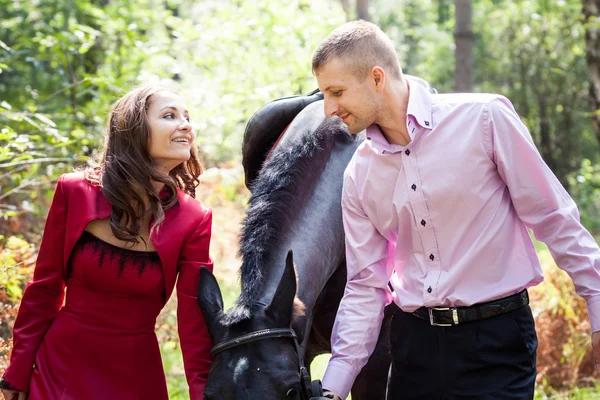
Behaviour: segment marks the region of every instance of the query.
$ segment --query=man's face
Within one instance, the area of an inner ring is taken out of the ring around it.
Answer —
[[[340,117],[347,126],[350,133],[357,134],[376,122],[379,105],[379,99],[371,75],[361,80],[355,74],[347,63],[338,58],[333,58],[325,63],[316,73],[317,82],[320,89],[324,94],[324,109],[327,117],[336,116]]]

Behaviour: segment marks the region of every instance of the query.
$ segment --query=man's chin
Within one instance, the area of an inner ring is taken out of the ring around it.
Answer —
[[[347,128],[349,133],[354,135],[358,134],[366,129],[366,127],[361,124],[362,125],[358,125],[354,124],[350,125],[346,124]]]

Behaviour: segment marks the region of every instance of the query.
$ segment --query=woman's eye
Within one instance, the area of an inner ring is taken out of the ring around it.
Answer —
[[[166,114],[165,114],[163,118],[172,119],[173,119],[173,115],[172,113],[168,113]]]

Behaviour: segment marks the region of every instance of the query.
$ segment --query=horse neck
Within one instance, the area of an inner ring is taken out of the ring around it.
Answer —
[[[307,106],[301,118],[294,120],[287,133],[264,166],[263,171],[255,183],[240,245],[243,262],[241,270],[242,293],[237,303],[250,306],[257,303],[270,304],[285,266],[285,259],[289,250],[293,250],[298,282],[298,296],[305,304],[309,313],[329,278],[342,261],[344,254],[344,240],[341,213],[341,193],[344,170],[361,140],[349,135],[338,120],[323,121],[322,105],[317,102]]]
[[[284,269],[287,252],[293,250],[297,277],[298,297],[304,303],[306,313],[310,314],[319,295],[333,273],[344,261],[344,238],[341,208],[341,195],[343,180],[343,173],[360,140],[354,141],[335,141],[329,158],[318,177],[311,195],[307,199],[290,227],[273,248],[264,267],[264,301],[271,300]]]

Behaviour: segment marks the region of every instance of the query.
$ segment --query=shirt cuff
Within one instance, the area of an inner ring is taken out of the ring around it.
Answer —
[[[329,362],[322,381],[323,388],[328,390],[336,394],[342,399],[346,399],[348,396],[355,380],[360,371],[354,372],[352,367],[343,362],[335,360]]]
[[[587,300],[587,305],[588,311],[591,327],[592,332],[600,331],[600,296],[596,296]]]

